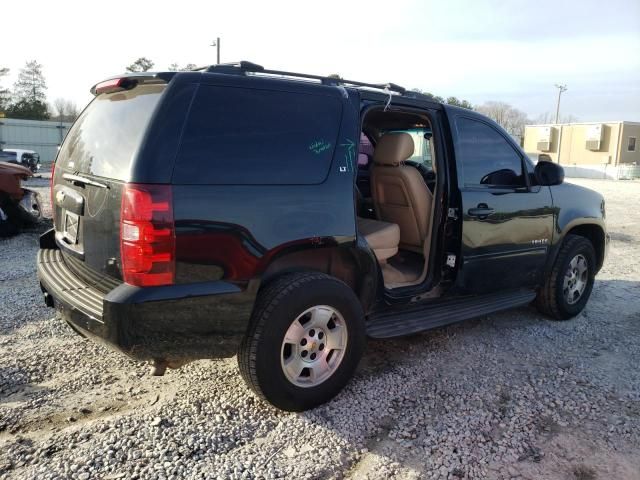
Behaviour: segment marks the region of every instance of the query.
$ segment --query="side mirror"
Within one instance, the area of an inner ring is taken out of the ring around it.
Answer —
[[[565,175],[563,167],[555,163],[548,161],[540,161],[535,165],[534,174],[539,185],[548,186],[558,185],[564,182]]]
[[[547,154],[543,153],[538,155],[538,161],[547,161],[551,162],[552,160],[552,158]]]

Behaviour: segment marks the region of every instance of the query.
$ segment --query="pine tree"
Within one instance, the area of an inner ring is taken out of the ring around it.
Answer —
[[[49,118],[49,114],[46,102],[46,81],[42,69],[42,65],[34,60],[26,63],[25,67],[20,72],[18,78],[14,85],[13,96],[13,102],[8,109],[8,117],[39,120],[45,120]]]
[[[26,100],[30,102],[34,102],[38,101],[42,102],[46,102],[46,82],[42,70],[42,65],[34,60],[26,63],[25,67],[20,72],[18,78],[14,86],[14,95],[17,100]]]
[[[0,85],[0,112],[4,112],[8,109],[10,101],[10,93],[8,89],[4,88]],[[9,69],[4,67],[0,67],[0,79],[5,76],[9,74]]]

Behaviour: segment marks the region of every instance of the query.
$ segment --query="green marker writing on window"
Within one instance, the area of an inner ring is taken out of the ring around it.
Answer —
[[[319,154],[327,150],[331,147],[331,143],[324,140],[319,140],[312,142],[309,146],[309,150],[315,153],[315,154]]]

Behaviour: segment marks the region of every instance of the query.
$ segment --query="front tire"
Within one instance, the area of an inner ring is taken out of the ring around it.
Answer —
[[[579,314],[584,308],[590,296],[594,282],[596,270],[596,255],[592,243],[587,239],[580,236],[569,234],[565,239],[556,259],[550,276],[538,293],[536,300],[536,307],[543,313],[556,320],[567,320]]]
[[[289,411],[302,411],[326,402],[335,396],[349,381],[364,351],[365,339],[364,315],[360,304],[352,289],[339,280],[321,273],[306,272],[285,275],[266,286],[259,294],[248,331],[239,348],[238,359],[240,372],[246,384],[259,396],[278,408]]]

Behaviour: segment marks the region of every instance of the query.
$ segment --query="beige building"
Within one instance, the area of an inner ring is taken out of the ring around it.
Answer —
[[[524,142],[523,148],[532,159],[537,160],[540,154],[547,154],[554,162],[558,162],[565,168],[566,176],[600,178],[624,178],[640,176],[640,122],[598,122],[559,124],[529,125],[525,127]]]

